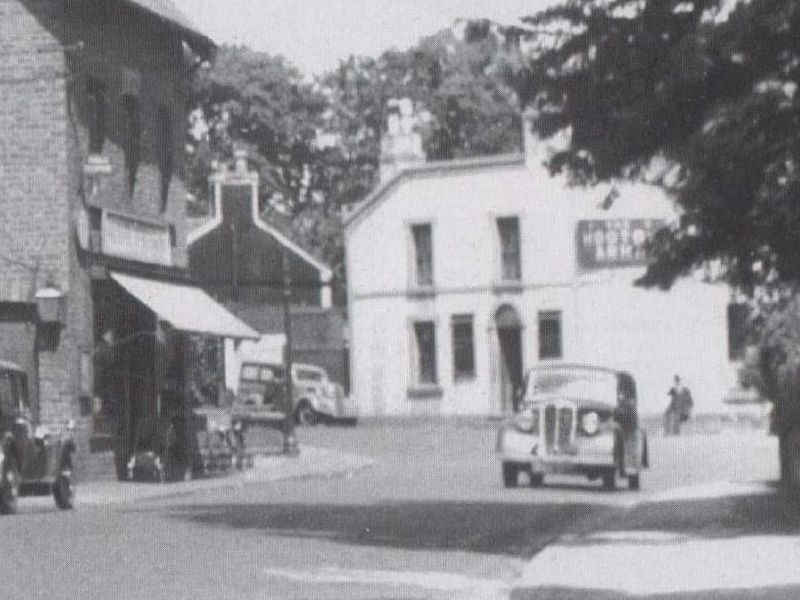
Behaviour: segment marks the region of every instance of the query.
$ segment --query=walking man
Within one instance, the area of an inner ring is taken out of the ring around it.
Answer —
[[[668,407],[665,414],[665,435],[679,435],[681,424],[689,420],[693,406],[693,401],[690,390],[683,384],[679,375],[675,375],[673,385],[668,392],[670,399]]]

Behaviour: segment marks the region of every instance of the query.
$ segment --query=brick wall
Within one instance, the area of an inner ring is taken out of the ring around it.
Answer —
[[[56,342],[43,345],[38,356],[38,393],[42,423],[60,428],[69,418],[77,421],[77,439],[84,472],[96,475],[109,463],[107,456],[87,456],[91,419],[79,415],[81,353],[91,353],[94,347],[91,281],[85,264],[80,263],[73,221],[86,204],[149,218],[175,228],[173,256],[176,266],[186,266],[185,188],[178,178],[189,80],[184,69],[182,42],[161,22],[123,4],[115,2],[109,37],[98,35],[98,0],[65,3],[48,0],[0,0],[0,147],[0,303],[32,303],[36,289],[50,280],[66,292],[67,320]],[[107,139],[102,153],[110,159],[112,172],[93,195],[84,185],[83,168],[89,153],[87,85],[90,76],[106,80]],[[122,96],[133,93],[139,97],[141,132],[140,162],[133,194],[129,193],[122,142],[124,131]],[[159,128],[159,108],[166,105],[172,117],[174,167],[166,205],[162,202],[158,150],[162,137]],[[26,366],[35,364],[34,358],[24,361],[25,348],[31,348],[33,337],[19,334],[30,330],[33,324],[0,322],[0,356],[14,359]]]

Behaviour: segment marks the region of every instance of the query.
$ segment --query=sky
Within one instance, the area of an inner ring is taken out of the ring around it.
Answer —
[[[198,28],[218,43],[240,43],[274,55],[281,54],[308,76],[337,67],[339,61],[352,54],[376,57],[385,50],[393,47],[405,49],[415,44],[420,37],[431,34],[451,25],[458,18],[487,18],[506,24],[517,23],[519,17],[532,14],[551,4],[552,0],[172,0]]]

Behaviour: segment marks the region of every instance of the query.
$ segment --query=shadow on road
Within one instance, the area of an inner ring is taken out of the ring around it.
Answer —
[[[614,509],[590,504],[562,504],[513,505],[494,503],[421,502],[368,505],[304,504],[243,504],[187,505],[177,507],[169,513],[170,517],[208,526],[258,531],[274,536],[316,538],[351,544],[417,549],[451,550],[530,557],[567,531],[575,531],[583,524],[601,517]]]
[[[605,531],[640,531],[657,530],[670,533],[678,533],[707,538],[734,537],[750,535],[797,535],[800,531],[796,522],[789,522],[782,514],[777,491],[774,487],[765,493],[734,495],[725,497],[654,502],[643,504],[626,513],[623,517],[603,526]]]
[[[510,596],[510,600],[683,600],[794,600],[800,596],[800,586],[787,585],[742,589],[717,589],[692,592],[683,591],[672,593],[643,594],[601,589],[581,589],[553,587],[543,587],[532,590],[513,590]]]

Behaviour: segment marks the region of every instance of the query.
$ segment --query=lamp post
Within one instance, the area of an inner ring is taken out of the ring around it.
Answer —
[[[292,343],[290,307],[291,297],[291,281],[289,259],[289,255],[285,247],[282,251],[282,280],[283,285],[282,298],[285,337],[284,354],[284,362],[286,393],[285,410],[283,428],[283,454],[289,456],[299,456],[299,446],[294,431],[294,413],[292,367]]]

